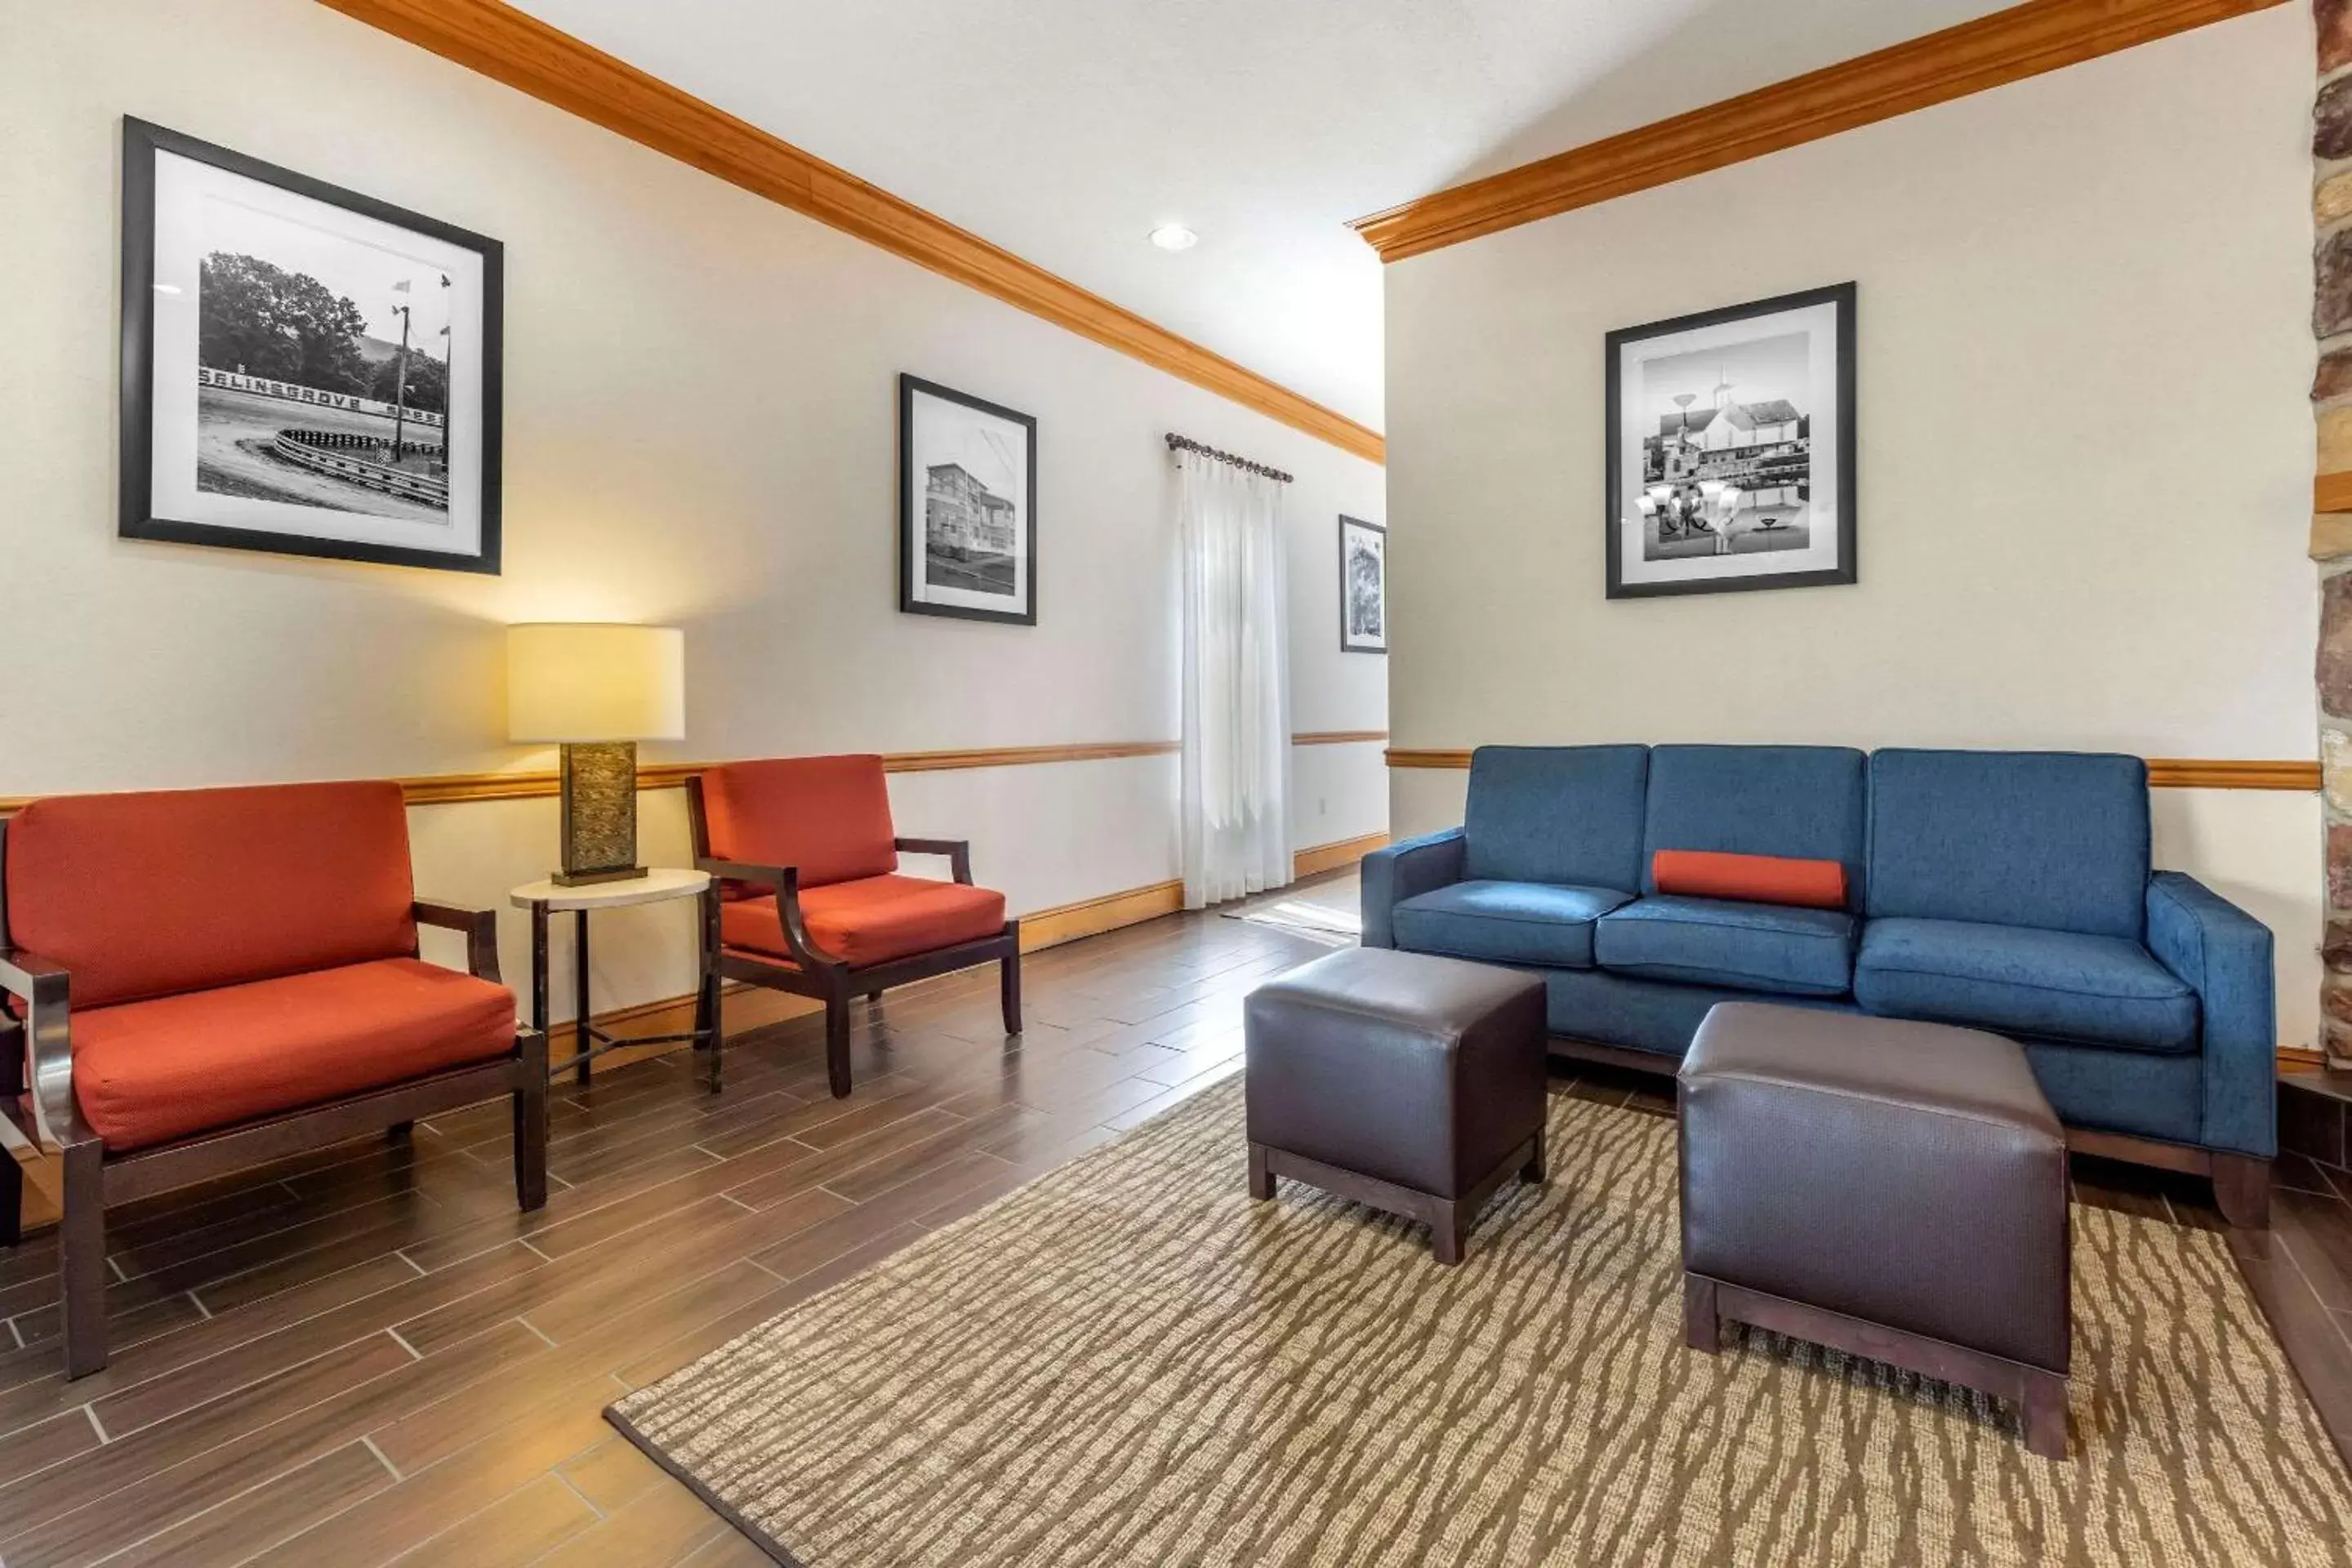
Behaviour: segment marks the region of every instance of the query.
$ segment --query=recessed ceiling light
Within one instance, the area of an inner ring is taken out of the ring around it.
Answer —
[[[1152,244],[1164,250],[1173,252],[1189,249],[1198,242],[1198,236],[1192,228],[1181,224],[1171,223],[1160,226],[1151,230],[1149,237]]]

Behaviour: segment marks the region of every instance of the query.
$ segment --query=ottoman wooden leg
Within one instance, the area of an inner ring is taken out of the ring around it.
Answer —
[[[1686,1272],[1685,1276],[1685,1336],[1687,1348],[1713,1354],[1719,1351],[1719,1323],[1716,1280]]]
[[[2026,1377],[2022,1399],[2023,1440],[2028,1450],[2044,1458],[2063,1461],[2069,1458],[2067,1379],[2055,1373],[2035,1370]]]
[[[1256,1200],[1270,1200],[1275,1197],[1276,1186],[1276,1179],[1269,1168],[1265,1146],[1253,1142],[1248,1145],[1248,1182],[1250,1195]]]
[[[1451,1266],[1461,1264],[1464,1256],[1463,1236],[1475,1217],[1475,1207],[1465,1215],[1464,1203],[1440,1199],[1433,1205],[1431,1220],[1433,1254],[1439,1264]]]
[[[1519,1171],[1520,1180],[1530,1184],[1541,1185],[1545,1184],[1547,1177],[1545,1143],[1546,1131],[1539,1126],[1532,1141],[1532,1154]]]

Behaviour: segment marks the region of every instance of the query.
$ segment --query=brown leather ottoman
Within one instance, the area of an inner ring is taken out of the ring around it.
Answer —
[[[1743,1321],[2021,1403],[2027,1447],[2052,1459],[2067,1457],[2066,1387],[2071,1340],[2066,1150],[2062,1130],[2016,1043],[1989,1032],[1741,1002],[1717,1005],[1701,1024],[1679,1072],[1682,1220],[1687,1344],[1714,1352],[1721,1319]]]
[[[1515,1172],[1529,1183],[1542,1183],[1546,1085],[1545,996],[1541,981],[1517,972],[1430,955],[1378,949],[1350,949],[1317,960],[1255,990],[1245,1001],[1247,1134],[1252,1196],[1270,1200],[1282,1175],[1431,1226],[1433,1254],[1442,1264],[1459,1263],[1464,1235],[1486,1199]]]

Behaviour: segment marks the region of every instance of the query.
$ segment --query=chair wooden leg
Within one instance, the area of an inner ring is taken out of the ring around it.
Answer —
[[[833,1098],[846,1098],[852,1091],[849,1000],[845,993],[836,989],[825,1000],[825,1036],[828,1083]]]
[[[108,1364],[104,1210],[103,1145],[94,1141],[67,1147],[63,1152],[63,1214],[59,1229],[59,1272],[68,1378],[74,1380],[102,1369]]]
[[[22,1222],[25,1183],[22,1167],[11,1148],[0,1144],[0,1247],[15,1247],[22,1238]]]
[[[722,986],[718,963],[720,944],[719,931],[719,905],[715,884],[701,899],[701,973],[698,988],[693,1027],[697,1034],[694,1047],[707,1052],[707,1086],[709,1092],[718,1093],[721,1087],[721,1059],[724,1041]]]
[[[1717,1307],[1717,1282],[1711,1279],[1685,1273],[1685,1341],[1687,1348],[1711,1354],[1718,1352],[1720,1339],[1720,1321]]]
[[[26,1183],[15,1145],[19,1140],[36,1153],[38,1146],[32,1134],[29,1108],[22,1122],[11,1111],[23,1103],[25,1057],[22,1026],[0,1027],[0,1121],[12,1136],[0,1140],[0,1246],[13,1247],[22,1239],[23,1208]]]
[[[1000,989],[1003,1028],[1007,1035],[1020,1035],[1023,1031],[1021,999],[1020,958],[1018,941],[1018,921],[1009,923],[1008,932],[1011,942],[1010,951],[1000,962]]]
[[[1532,1155],[1519,1172],[1520,1180],[1529,1184],[1543,1185],[1547,1179],[1546,1149],[1546,1129],[1539,1126],[1534,1137]]]
[[[2242,1229],[2266,1229],[2270,1222],[2271,1161],[2246,1155],[2216,1152],[2211,1156],[2211,1173],[2218,1206],[2229,1223]]]
[[[520,1081],[511,1096],[514,1171],[519,1208],[527,1213],[541,1210],[547,1201],[548,1073],[544,1036],[525,1043],[519,1068]]]
[[[386,1130],[386,1142],[393,1145],[406,1145],[413,1142],[414,1121],[401,1121],[390,1125]]]

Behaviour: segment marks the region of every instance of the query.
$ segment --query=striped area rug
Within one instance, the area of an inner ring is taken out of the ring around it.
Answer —
[[[2074,1461],[2059,1466],[2026,1454],[2007,1409],[1953,1387],[1752,1331],[1730,1331],[1717,1358],[1682,1348],[1672,1121],[1555,1096],[1549,1188],[1508,1187],[1474,1233],[1462,1268],[1435,1266],[1419,1230],[1287,1182],[1272,1205],[1246,1198],[1240,1083],[1223,1084],[614,1405],[613,1422],[781,1561],[811,1568],[974,1568],[978,1565],[1357,1564],[2229,1564],[2343,1563],[2352,1532],[2352,1489],[2216,1237],[2100,1209],[2075,1209]]]

